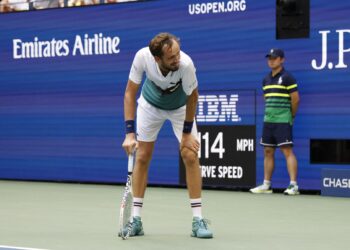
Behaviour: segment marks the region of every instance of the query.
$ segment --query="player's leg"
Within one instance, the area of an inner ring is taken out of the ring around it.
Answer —
[[[290,183],[286,190],[284,192],[285,194],[290,195],[295,195],[299,194],[299,188],[297,182],[297,170],[298,172],[297,160],[291,146],[285,146],[281,147],[281,151],[282,151],[285,157],[288,171],[290,178]]]
[[[192,231],[191,236],[201,238],[212,238],[213,234],[208,227],[207,220],[203,219],[201,210],[202,206],[201,192],[202,186],[202,181],[199,162],[198,155],[191,150],[184,147],[181,151],[181,155],[185,165],[186,169],[186,180],[187,186],[189,193],[191,206],[193,214],[192,227]]]
[[[138,148],[136,154],[136,159],[132,177],[133,195],[133,215],[132,232],[130,236],[144,235],[141,218],[141,214],[145,192],[147,185],[149,165],[152,157],[155,142],[158,134],[165,120],[160,111],[151,105],[141,96],[138,101],[137,116],[137,132]]]
[[[291,181],[296,182],[297,180],[297,160],[295,155],[291,146],[283,146],[280,148],[285,157],[287,165],[287,167],[290,178]]]
[[[274,124],[266,123],[264,123],[262,137],[260,143],[264,148],[264,183],[254,188],[250,189],[250,192],[258,194],[263,193],[268,193],[268,194],[272,193],[271,184],[271,180],[274,169],[274,160],[275,148],[277,145],[275,139],[273,135],[274,129]]]
[[[139,144],[138,149],[136,154],[136,158],[135,165],[133,173],[133,193],[134,197],[144,198],[146,186],[147,186],[148,174],[149,165],[152,157],[155,142],[148,142],[140,141],[138,142]]]
[[[275,148],[273,147],[269,147],[265,146],[264,149],[264,180],[272,182],[271,181],[271,180],[275,165],[274,155],[275,153]]]
[[[200,167],[199,163],[198,154],[187,148],[183,148],[180,152],[186,168],[186,182],[189,194],[190,199],[199,199],[201,196],[202,185],[202,181]],[[186,108],[182,107],[179,109],[175,110],[169,114],[168,118],[171,122],[174,133],[180,143],[181,143],[184,119],[185,119],[185,114]],[[196,123],[194,122],[191,134],[198,141],[198,135]]]
[[[207,220],[203,219],[202,214],[202,201],[201,197],[202,185],[202,180],[198,154],[189,149],[185,147],[180,151],[186,170],[186,182],[189,194],[192,211],[193,215],[192,226],[192,232],[191,236],[201,238],[212,238],[213,234],[208,227]],[[181,143],[183,126],[185,116],[185,107],[183,107],[169,114],[169,120],[171,121],[174,132],[180,144]],[[198,137],[197,127],[195,123],[194,123],[191,134],[197,141]]]
[[[202,181],[199,163],[198,155],[193,152],[192,150],[185,148],[184,147],[181,151],[181,156],[184,162],[185,168],[186,166],[186,181],[190,199],[198,199],[201,197],[201,193]]]
[[[132,209],[133,219],[131,231],[129,236],[139,236],[144,235],[143,227],[141,217],[141,213],[143,205],[143,201],[147,184],[149,163],[151,159],[154,147],[154,142],[146,142],[138,141],[138,150],[137,150],[135,163],[132,180],[133,192],[133,205]]]
[[[284,192],[286,194],[290,195],[294,195],[299,194],[299,189],[297,183],[297,160],[293,151],[293,145],[292,126],[288,123],[284,124],[279,125],[276,134],[278,136],[277,140],[281,150],[286,160],[286,163],[288,171],[290,178],[290,184]]]

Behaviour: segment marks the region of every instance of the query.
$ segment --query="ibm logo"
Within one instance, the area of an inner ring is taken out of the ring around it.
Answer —
[[[239,99],[239,94],[233,94],[231,95],[200,95],[198,99],[198,110],[196,118],[197,118],[197,122],[237,122],[241,121],[241,117],[237,113],[237,103]]]

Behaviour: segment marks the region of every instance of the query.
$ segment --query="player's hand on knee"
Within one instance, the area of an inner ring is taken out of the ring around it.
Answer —
[[[181,151],[185,148],[186,148],[192,151],[197,155],[200,147],[200,145],[197,139],[191,134],[183,134],[182,139],[180,145],[180,151]]]
[[[137,150],[138,146],[138,142],[136,141],[135,134],[133,133],[128,133],[125,138],[123,143],[122,146],[128,155],[132,154],[133,152],[133,151]]]

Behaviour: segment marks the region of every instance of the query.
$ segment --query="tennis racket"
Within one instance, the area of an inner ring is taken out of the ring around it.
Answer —
[[[132,181],[132,174],[134,163],[134,153],[133,153],[128,156],[128,173],[127,180],[122,199],[120,208],[119,221],[119,236],[124,240],[128,238],[131,232],[132,226],[132,218],[133,220],[132,213],[133,202]]]

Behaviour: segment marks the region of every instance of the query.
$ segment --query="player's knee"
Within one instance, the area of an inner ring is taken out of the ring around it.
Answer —
[[[181,151],[181,155],[184,162],[186,166],[188,165],[192,165],[196,163],[198,158],[196,153],[191,150],[187,148],[183,148]]]
[[[137,160],[136,158],[138,165],[145,166],[147,166],[149,163],[151,159],[151,154],[144,151],[145,152],[139,151],[137,153]]]
[[[274,148],[270,147],[265,147],[264,150],[264,156],[267,157],[273,157],[275,150]]]
[[[292,148],[293,147],[281,147],[281,150],[285,156],[285,157],[289,157],[294,155]]]

